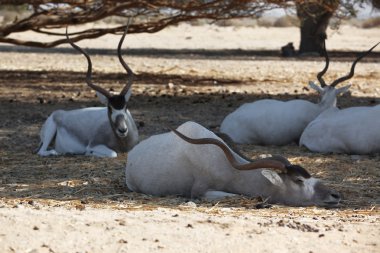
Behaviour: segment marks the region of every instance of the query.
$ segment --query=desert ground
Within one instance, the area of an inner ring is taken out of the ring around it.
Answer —
[[[342,193],[343,199],[339,208],[328,209],[315,207],[285,207],[276,204],[262,209],[261,200],[242,197],[213,202],[175,197],[155,197],[131,192],[126,188],[124,172],[127,154],[121,154],[115,159],[75,156],[39,157],[34,153],[39,144],[39,131],[44,121],[53,110],[101,106],[94,94],[85,84],[86,61],[66,44],[54,49],[39,49],[18,47],[0,44],[0,252],[272,252],[380,252],[380,155],[367,156],[313,153],[295,144],[281,147],[246,145],[238,145],[242,152],[253,158],[268,154],[280,154],[308,169],[311,173]],[[299,32],[297,28],[226,27],[212,25],[194,26],[184,24],[153,34],[128,35],[124,47],[125,59],[136,74],[132,97],[129,106],[143,139],[155,134],[166,132],[165,125],[177,126],[189,120],[195,121],[216,132],[224,117],[242,104],[264,98],[318,100],[318,96],[307,85],[325,65],[321,57],[280,58],[280,47],[290,42],[299,43]],[[347,73],[357,52],[366,50],[379,41],[380,28],[365,29],[343,26],[338,30],[329,30],[327,44],[331,57],[330,67],[325,79],[331,81]],[[110,35],[97,39],[78,43],[90,52],[94,67],[94,82],[114,91],[120,90],[125,83],[125,73],[115,55],[119,36]],[[357,65],[350,91],[339,98],[338,106],[342,108],[361,105],[372,106],[380,103],[380,48]],[[22,33],[17,38],[27,38],[35,35],[31,33]]]

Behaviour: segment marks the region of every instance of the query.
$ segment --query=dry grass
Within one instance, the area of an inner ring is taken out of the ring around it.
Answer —
[[[56,109],[70,109],[99,105],[94,96],[83,84],[83,73],[68,71],[65,65],[62,70],[50,71],[33,71],[33,61],[54,61],[54,57],[43,56],[39,59],[35,56],[28,65],[29,70],[1,70],[0,78],[0,205],[27,205],[43,208],[47,206],[60,206],[79,209],[87,207],[144,210],[161,207],[189,209],[194,208],[188,199],[175,197],[159,198],[129,192],[124,183],[124,171],[127,155],[123,154],[115,159],[102,159],[90,157],[70,156],[42,158],[33,153],[39,142],[39,129],[49,114]],[[225,56],[215,57],[219,64],[209,65],[207,59],[202,60],[201,69],[187,64],[197,61],[186,54],[186,59],[176,63],[177,59],[163,59],[168,62],[174,62],[174,66],[153,66],[146,63],[146,58],[138,60],[134,59],[134,71],[140,73],[134,86],[130,106],[133,115],[138,124],[142,138],[165,131],[164,124],[176,126],[188,120],[194,120],[213,130],[217,130],[224,116],[242,104],[264,98],[274,98],[284,100],[302,98],[315,101],[316,97],[303,86],[310,77],[314,77],[321,64],[313,58],[298,61],[294,59],[285,62],[273,57],[270,62],[263,56],[252,61],[246,57],[232,60]],[[310,153],[306,149],[293,145],[282,147],[265,147],[249,145],[241,145],[242,151],[253,158],[261,154],[282,154],[295,163],[301,164],[317,177],[323,179],[342,193],[344,197],[341,208],[333,211],[314,208],[301,208],[273,207],[271,212],[261,211],[262,215],[273,215],[291,213],[304,213],[311,216],[316,213],[367,214],[378,213],[380,190],[380,156],[325,155]],[[344,107],[356,105],[372,105],[378,103],[378,72],[369,68],[379,59],[369,58],[370,63],[362,62],[356,76],[351,95],[347,94],[339,99],[339,105]],[[222,212],[224,208],[231,208],[238,213],[257,207],[258,199],[238,198],[216,203],[195,202],[197,210],[216,213]],[[93,77],[107,88],[117,89],[125,75],[104,70],[97,74]],[[346,72],[349,64],[343,61],[351,60],[352,56],[333,60],[333,69],[327,77],[331,79]],[[96,63],[109,66],[106,57],[97,56]],[[28,53],[21,56],[14,53],[11,58],[16,62],[25,59]],[[170,88],[167,83],[174,83],[174,87]],[[140,69],[150,69],[148,74]],[[249,70],[241,66],[250,66]],[[61,56],[66,59],[72,56]]]

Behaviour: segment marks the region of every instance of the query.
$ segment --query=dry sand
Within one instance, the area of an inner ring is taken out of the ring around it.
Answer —
[[[0,223],[2,227],[0,234],[0,252],[7,252],[158,252],[290,252],[379,252],[378,243],[379,229],[376,217],[351,214],[343,218],[334,211],[325,211],[315,210],[315,215],[302,215],[299,210],[294,214],[271,215],[272,211],[263,212],[253,210],[242,212],[237,212],[230,208],[224,208],[216,213],[204,211],[200,212],[193,208],[186,210],[180,210],[160,208],[150,211],[125,211],[101,209],[68,210],[64,208],[51,208],[39,210],[22,207],[11,209],[2,209],[0,213]]]

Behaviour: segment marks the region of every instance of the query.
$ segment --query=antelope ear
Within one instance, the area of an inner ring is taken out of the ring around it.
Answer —
[[[339,95],[344,93],[348,91],[351,86],[352,85],[346,85],[346,86],[336,89],[336,94]]]
[[[310,81],[309,84],[310,88],[314,89],[315,90],[320,93],[324,92],[323,91],[323,88],[318,85],[317,86],[314,82]]]
[[[125,101],[128,102],[130,98],[132,93],[132,89],[130,88],[126,94],[124,96]]]
[[[265,169],[261,171],[261,174],[267,179],[274,185],[281,187],[283,184],[284,183],[280,176],[274,171],[272,170],[267,170]]]
[[[101,93],[97,91],[96,90],[96,94],[101,103],[107,106],[108,104],[108,98]]]

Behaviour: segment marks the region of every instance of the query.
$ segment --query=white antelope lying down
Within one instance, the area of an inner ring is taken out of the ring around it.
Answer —
[[[301,136],[300,142],[300,146],[305,146],[310,150],[316,152],[327,153],[332,152],[337,153],[356,154],[363,155],[367,154],[380,153],[380,105],[373,107],[353,107],[340,110],[336,108],[328,110],[319,115],[317,118],[308,125]]]
[[[276,203],[295,206],[308,206],[312,205],[325,206],[336,206],[340,200],[340,194],[324,185],[321,181],[314,178],[302,167],[292,164],[285,158],[278,156],[253,161],[249,161],[230,149],[223,141],[212,132],[194,122],[187,122],[171,132],[153,136],[139,143],[129,152],[126,170],[126,185],[133,191],[157,196],[178,195],[194,198],[203,197],[207,199],[216,199],[237,194],[268,199],[268,203]]]
[[[234,142],[244,144],[273,145],[285,145],[293,142],[297,142],[306,126],[322,112],[330,108],[336,108],[337,96],[345,92],[349,89],[350,85],[335,89],[336,85],[352,77],[356,63],[365,56],[371,52],[374,47],[359,57],[354,61],[349,75],[336,80],[329,85],[326,84],[322,77],[327,71],[329,64],[329,60],[327,52],[324,46],[324,51],[326,62],[325,68],[317,75],[321,87],[310,81],[309,86],[319,92],[321,99],[319,103],[315,104],[306,100],[298,100],[282,101],[270,99],[266,99],[244,104],[225,118],[222,123],[219,131],[228,135]]]
[[[133,72],[121,57],[121,47],[127,31],[127,28],[120,40],[118,47],[118,58],[128,74],[128,82],[119,95],[112,95],[106,90],[92,83],[91,79],[92,67],[91,59],[86,52],[70,41],[66,31],[67,39],[72,46],[86,57],[88,64],[88,69],[86,79],[87,84],[96,91],[97,96],[106,107],[96,107],[80,109],[68,111],[59,110],[52,113],[45,122],[40,132],[41,141],[38,155],[45,156],[63,154],[82,154],[103,157],[116,157],[118,152],[127,152],[138,143],[138,131],[134,121],[128,109],[127,103],[131,95],[131,87],[133,80]],[[55,148],[48,150],[49,145],[55,138]]]

